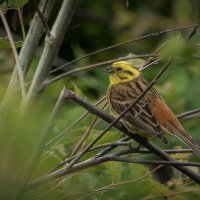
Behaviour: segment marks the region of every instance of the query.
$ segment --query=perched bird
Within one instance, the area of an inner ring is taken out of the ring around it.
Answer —
[[[179,121],[174,114],[166,104],[157,91],[153,86],[136,104],[123,116],[121,120],[123,124],[129,131],[134,133],[137,132],[140,136],[147,137],[151,135],[155,136],[161,140],[165,143],[169,143],[164,134],[166,132],[177,137],[184,142],[187,146],[191,148],[196,155],[200,158],[200,147],[192,138],[182,126]],[[120,115],[129,105],[133,103],[136,99],[149,85],[148,81],[144,79],[140,71],[136,68],[129,62],[125,61],[120,61],[114,63],[110,66],[104,69],[104,71],[110,73],[110,85],[107,91],[107,96],[108,104],[112,111],[116,117]]]

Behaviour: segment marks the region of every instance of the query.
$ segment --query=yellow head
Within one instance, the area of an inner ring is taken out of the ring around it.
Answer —
[[[111,66],[105,68],[104,71],[110,73],[110,84],[118,84],[128,82],[133,80],[137,78],[141,75],[141,72],[133,66],[130,62],[124,61],[114,62]]]

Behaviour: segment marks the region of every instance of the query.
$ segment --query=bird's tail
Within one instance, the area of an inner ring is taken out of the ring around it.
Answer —
[[[171,123],[171,127],[173,132],[176,137],[177,137],[183,142],[190,148],[191,148],[196,155],[200,158],[200,145],[195,141],[193,139],[185,130],[183,127],[180,127],[180,128]]]

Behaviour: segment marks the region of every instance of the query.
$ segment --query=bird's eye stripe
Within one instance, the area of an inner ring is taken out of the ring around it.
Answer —
[[[121,67],[117,67],[116,70],[119,71],[123,69]]]
[[[130,75],[134,75],[134,73],[130,71],[127,70],[124,72]]]

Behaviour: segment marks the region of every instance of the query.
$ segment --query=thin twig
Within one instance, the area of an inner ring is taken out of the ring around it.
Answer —
[[[142,40],[143,39],[149,38],[152,37],[157,37],[162,34],[174,31],[178,31],[181,30],[195,27],[199,27],[199,25],[197,24],[195,25],[191,25],[179,27],[169,29],[160,31],[155,33],[153,33],[143,36],[133,39],[123,42],[117,44],[104,48],[98,50],[90,53],[81,57],[78,58],[68,63],[61,66],[62,67],[57,68],[51,72],[55,72],[61,69],[77,62],[81,60],[96,54],[101,53],[114,48],[131,43]]]
[[[94,157],[88,159],[75,165],[67,171],[66,172],[65,168],[62,169],[49,174],[45,176],[35,180],[31,182],[28,186],[28,188],[32,188],[53,180],[57,179],[81,170],[86,169],[93,166],[98,165],[98,164],[110,161],[127,162],[133,163],[144,164],[153,164],[164,165],[173,166],[178,169],[182,169],[184,172],[183,168],[184,169],[187,169],[182,166],[188,165],[186,166],[200,166],[200,163],[187,162],[181,163],[177,162],[177,161],[172,159],[167,161],[137,161],[132,159],[120,157],[119,156],[127,154],[132,152],[132,148],[131,150],[130,148],[126,150],[122,150],[113,154],[103,156],[98,158]],[[196,179],[194,178],[191,179],[195,180],[198,184],[200,181],[197,181],[200,178],[199,175],[193,172]]]
[[[104,158],[106,160],[112,161],[125,162],[129,163],[146,164],[162,165],[169,166],[195,166],[200,167],[200,163],[194,162],[186,162],[170,161],[163,161],[147,160],[134,160],[130,158],[115,156],[117,155],[108,155],[100,158]]]
[[[48,75],[55,57],[56,57],[61,44],[63,40],[69,24],[71,20],[74,13],[76,0],[69,0],[67,1],[63,1],[61,8],[57,16],[54,24],[51,31],[50,37],[46,36],[45,42],[46,40],[46,42],[39,62],[31,84],[30,88],[26,97],[23,103],[22,112],[34,101],[36,100],[37,95],[41,94],[39,92],[40,88],[46,79]]]
[[[94,126],[94,124],[95,126],[97,122],[99,117],[97,116],[96,116],[91,125],[89,126],[91,127],[88,127],[87,131],[84,133],[80,140],[75,147],[72,153],[72,156],[76,154],[77,154],[77,153],[81,147],[83,143],[87,138],[89,135],[91,131]],[[107,105],[107,101],[102,108],[103,111],[104,109]]]
[[[21,66],[18,55],[14,42],[9,26],[5,17],[0,7],[0,15],[5,28],[9,39],[10,43],[13,53],[16,63],[19,79],[20,88],[21,90],[22,100],[24,99],[26,94],[25,83],[23,75],[22,67]]]
[[[99,63],[92,64],[84,67],[74,69],[70,71],[68,71],[57,76],[49,80],[46,80],[41,89],[43,89],[50,85],[51,84],[69,75],[90,69],[105,65],[110,64],[117,61],[133,59],[139,58],[143,58],[151,56],[154,56],[151,54],[145,54],[145,55],[129,56],[131,57],[119,58],[110,60],[101,62]],[[52,72],[53,74],[53,71]]]
[[[138,69],[141,71],[145,70],[151,66],[155,64],[158,64],[161,59],[162,58],[159,58],[151,62],[149,62]]]
[[[139,67],[142,69],[140,69],[141,71],[147,68],[147,67],[151,62],[152,64],[152,61],[154,58],[158,53],[167,43],[167,42],[163,43],[162,45],[157,48],[156,49],[152,54],[152,56],[148,58],[145,62],[143,66]]]
[[[90,112],[86,112],[82,115],[74,122],[65,130],[63,131],[50,141],[47,143],[46,147],[49,147],[50,146],[63,137],[69,133],[69,132],[72,128],[83,120],[89,113]],[[106,98],[106,96],[103,97],[97,101],[94,105],[96,105],[96,106],[103,102]]]
[[[171,61],[168,61],[167,63],[157,75],[151,82],[147,88],[138,96],[136,100],[127,107],[123,112],[104,129],[89,145],[68,165],[66,166],[65,170],[67,171],[83,156],[98,140],[105,135],[106,132],[112,128],[112,126],[120,120],[135,104],[148,92],[151,87],[153,87],[159,79],[164,72],[168,67],[170,65]],[[70,97],[71,95],[69,91],[66,91],[66,95]],[[73,97],[73,94],[72,95]]]
[[[45,19],[43,14],[38,7],[38,5],[36,1],[37,0],[34,0],[34,4],[39,17],[40,17],[41,20],[45,29],[45,31],[48,37],[50,37],[50,33],[51,35],[49,27],[46,21],[46,19]]]
[[[37,14],[36,13],[32,21],[27,35],[25,39],[19,54],[19,58],[22,68],[22,70],[24,78],[25,78],[30,68],[31,64],[32,61],[35,55],[35,53],[37,49],[38,44],[42,36],[43,32],[43,25]],[[17,84],[17,65],[16,65],[12,74],[3,102],[7,102],[13,94],[13,89]],[[55,0],[48,0],[48,5],[47,3],[46,14],[45,12],[46,19],[49,19],[50,16],[54,6],[56,2]],[[45,6],[43,6],[47,1],[47,0],[41,0],[40,3],[40,9],[41,9]]]
[[[196,109],[189,111],[183,113],[178,115],[177,116],[178,119],[186,118],[190,118],[197,117],[200,115],[200,108]]]
[[[108,190],[112,190],[116,189],[116,188],[126,184],[138,182],[143,180],[147,177],[151,175],[156,171],[162,167],[163,166],[157,166],[157,167],[150,171],[144,175],[138,178],[131,180],[121,182],[114,184],[113,183],[102,187],[100,188],[94,189],[90,191],[85,192],[77,194],[75,194],[65,197],[70,199],[72,198],[81,196],[85,195],[84,196],[92,195],[91,194],[100,192]]]
[[[169,156],[169,155],[162,151],[156,146],[140,137],[139,135],[130,133],[118,122],[118,123],[114,125],[117,129],[123,132],[131,138],[132,138],[145,147],[153,153],[162,159],[165,160],[175,161],[174,159]],[[73,100],[74,101],[86,109],[91,113],[97,115],[109,123],[110,123],[114,120],[113,117],[112,117],[96,107],[92,105],[84,99],[77,95],[73,94],[71,97]],[[185,167],[177,166],[174,167],[198,183],[200,183],[200,176],[196,173],[189,169]],[[108,151],[110,149],[109,147]],[[116,147],[111,147],[114,148]]]
[[[21,8],[19,8],[17,9],[18,13],[19,19],[22,32],[23,40],[23,42],[26,36],[26,32],[25,31],[23,20]]]
[[[95,155],[97,156],[94,157],[99,157],[103,156],[111,151],[117,147],[114,146],[110,146],[112,147],[108,147],[106,148],[102,151]],[[127,136],[122,139],[117,142],[125,142],[131,139],[129,136]]]
[[[122,146],[126,146],[130,147],[130,143],[129,142],[125,142],[121,141],[123,142],[117,141],[119,142],[112,143],[108,143],[100,145],[95,146],[89,150],[87,151],[89,152],[99,149],[107,147],[115,147]],[[57,166],[50,170],[47,174],[49,174],[55,171],[60,168],[66,164],[70,162],[75,158],[77,157],[77,153],[76,155],[74,155],[67,159],[57,164]],[[95,157],[97,157],[96,155]]]
[[[196,33],[199,27],[198,25],[196,28],[195,26],[189,35],[186,41],[189,41]]]

